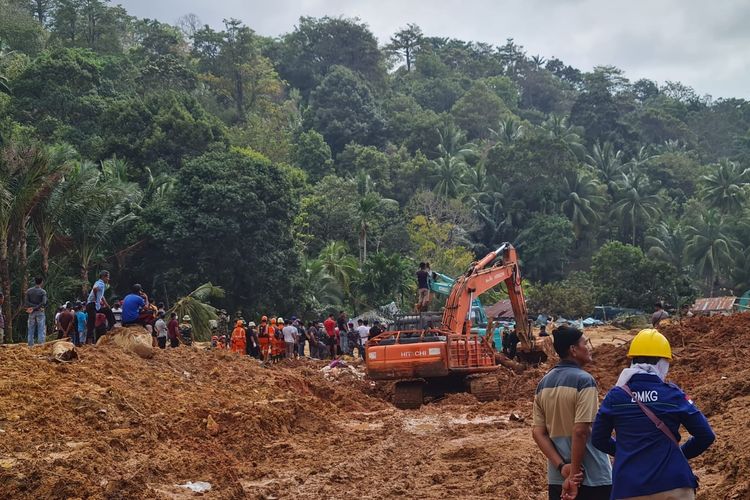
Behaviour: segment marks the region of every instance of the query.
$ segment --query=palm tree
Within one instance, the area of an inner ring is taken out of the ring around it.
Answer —
[[[650,257],[661,260],[673,265],[676,269],[680,270],[684,268],[687,241],[685,228],[679,224],[663,222],[656,225],[655,234],[647,236],[645,242],[648,248],[647,253]]]
[[[581,160],[585,159],[586,153],[585,148],[582,143],[581,136],[583,133],[583,128],[579,126],[569,125],[566,117],[553,114],[542,124],[542,129],[547,132],[548,137],[562,141],[568,150],[576,159]]]
[[[386,206],[395,204],[397,208],[399,203],[394,200],[382,198],[378,193],[370,192],[359,198],[357,205],[357,220],[359,232],[360,262],[365,262],[367,259],[367,251],[368,233],[372,226],[377,220]]]
[[[303,300],[307,310],[313,311],[319,314],[323,312],[331,306],[336,306],[342,303],[343,297],[343,292],[337,281],[327,272],[323,262],[318,259],[313,259],[303,258],[301,263],[302,275],[302,280]]]
[[[714,286],[724,271],[731,266],[733,255],[741,245],[731,236],[729,225],[723,216],[715,210],[708,210],[697,217],[696,223],[686,226],[688,242],[685,249],[688,256],[694,260],[697,270],[705,279],[711,295],[713,295]]]
[[[38,205],[32,213],[31,220],[37,236],[41,261],[41,274],[46,280],[49,270],[49,257],[50,247],[55,235],[61,231],[60,221],[71,200],[75,200],[78,195],[77,191],[79,186],[66,181],[64,176],[72,166],[72,161],[77,154],[74,148],[68,145],[58,145],[49,149],[50,164],[57,166],[54,170],[59,170],[63,176],[50,192],[49,196]]]
[[[703,199],[713,208],[717,209],[723,214],[741,211],[748,197],[750,182],[750,168],[743,168],[734,162],[723,159],[712,173],[701,177],[703,185],[702,194]]]
[[[623,228],[630,227],[632,236],[631,243],[635,246],[637,228],[646,221],[650,219],[656,219],[661,213],[661,199],[656,194],[648,194],[649,186],[648,180],[645,176],[636,174],[624,174],[621,181],[617,184],[616,201],[610,213],[621,222]]]
[[[544,65],[547,61],[544,57],[539,55],[536,55],[531,57],[530,61],[532,65],[536,70],[540,70]]]
[[[178,300],[168,312],[176,312],[178,318],[182,318],[185,315],[189,315],[191,320],[193,331],[197,340],[208,340],[210,333],[210,326],[209,321],[217,318],[216,309],[208,303],[211,299],[224,297],[225,293],[223,288],[213,285],[210,281],[201,285],[184,297]]]
[[[606,186],[610,195],[613,195],[616,188],[616,184],[622,180],[624,173],[624,169],[622,163],[622,151],[618,150],[614,151],[612,144],[608,142],[603,144],[597,143],[593,145],[591,154],[586,156],[586,163],[599,177]]]
[[[654,155],[650,154],[648,146],[641,146],[636,154],[627,162],[625,166],[631,172],[642,172],[643,167],[645,166],[650,162],[658,158],[660,155]]]
[[[7,77],[3,74],[0,74],[0,93],[11,94],[11,89],[9,85]],[[15,52],[13,51],[7,51],[4,45],[2,40],[0,40],[0,65],[2,65],[3,61],[9,56]]]
[[[584,172],[578,171],[566,175],[563,184],[563,195],[564,199],[561,205],[561,210],[572,222],[576,238],[580,240],[585,231],[595,226],[600,219],[599,212],[606,202],[606,198],[602,195],[603,187],[596,179]]]
[[[463,188],[463,179],[468,168],[468,161],[476,156],[476,145],[464,142],[465,134],[451,123],[438,130],[440,141],[438,148],[438,158],[431,162],[436,171],[432,177],[435,184],[433,189],[437,194],[448,197],[455,198]]]
[[[350,284],[359,272],[357,259],[349,253],[348,249],[345,243],[336,241],[331,241],[321,251],[318,258],[326,273],[334,279],[346,296],[350,291]]]
[[[497,129],[498,130],[490,129],[490,140],[496,143],[501,143],[505,145],[511,144],[523,137],[525,132],[524,126],[516,121],[513,117],[509,117],[499,122]]]
[[[85,161],[74,165],[65,181],[78,187],[77,196],[67,204],[64,216],[65,235],[73,249],[79,265],[82,290],[84,294],[88,291],[88,273],[93,263],[104,258],[105,247],[111,243],[111,236],[123,226],[138,219],[136,212],[142,199],[142,194],[136,185],[123,180],[124,168],[121,162],[115,161],[102,162],[101,171],[96,164]]]
[[[4,149],[0,163],[0,279],[5,297],[5,314],[8,331],[12,331],[12,299],[10,266],[11,248],[16,249],[18,265],[17,273],[20,277],[20,289],[25,290],[27,283],[27,233],[32,214],[38,205],[46,199],[62,175],[62,166],[51,164],[47,151],[34,145],[11,144]]]

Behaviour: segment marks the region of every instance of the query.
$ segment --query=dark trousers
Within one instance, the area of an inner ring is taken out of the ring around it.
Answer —
[[[170,347],[175,348],[179,346],[179,340],[176,338],[170,338]]]
[[[94,303],[92,302],[86,304],[87,318],[87,338],[94,338],[96,317],[97,311]],[[107,330],[109,330],[115,325],[115,319],[114,315],[109,307],[101,307],[98,313],[102,313],[106,316],[108,325]]]
[[[610,500],[612,485],[600,486],[589,486],[581,485],[578,490],[578,495],[576,496],[576,500]],[[562,485],[548,485],[549,500],[560,500],[562,493]]]
[[[158,345],[160,349],[165,349],[166,347],[166,345],[167,337],[157,337],[157,339]]]

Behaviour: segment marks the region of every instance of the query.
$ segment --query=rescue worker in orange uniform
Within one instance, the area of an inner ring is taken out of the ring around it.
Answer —
[[[274,360],[277,362],[284,358],[286,347],[284,343],[282,334],[281,333],[284,323],[284,319],[280,317],[276,320],[276,324],[274,326],[274,335],[272,343],[275,349]]]
[[[269,334],[269,330],[268,319],[266,315],[261,317],[260,325],[258,331],[258,336],[260,347],[260,352],[261,360],[268,363],[269,357],[270,339]]]
[[[275,362],[278,355],[278,347],[276,337],[276,330],[277,324],[275,317],[270,319],[268,330],[270,350],[269,358],[271,362]]]
[[[243,320],[237,320],[235,327],[232,333],[231,340],[231,351],[235,353],[245,354],[246,344],[246,332],[243,326]]]

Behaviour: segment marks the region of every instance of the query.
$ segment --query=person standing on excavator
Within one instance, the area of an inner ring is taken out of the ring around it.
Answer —
[[[598,392],[595,380],[583,367],[592,362],[591,351],[583,332],[573,327],[563,326],[554,331],[554,348],[561,360],[539,382],[534,398],[532,438],[547,458],[548,495],[550,500],[609,500],[612,488],[612,468],[608,456],[591,444],[591,428],[596,416],[598,407]]]

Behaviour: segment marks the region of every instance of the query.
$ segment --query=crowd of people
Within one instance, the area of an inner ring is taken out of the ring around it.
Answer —
[[[247,322],[239,313],[233,323],[233,329],[229,332],[230,322],[225,310],[220,310],[218,319],[211,325],[213,333],[211,340],[211,349],[227,349],[237,353],[248,355],[265,362],[273,363],[285,359],[308,357],[319,359],[333,358],[342,355],[358,356],[364,358],[366,341],[384,331],[379,321],[375,320],[371,326],[367,319],[359,319],[356,323],[349,321],[344,311],[340,311],[337,317],[332,313],[323,321],[305,321],[295,316],[289,318],[261,316],[257,324],[253,321]]]

